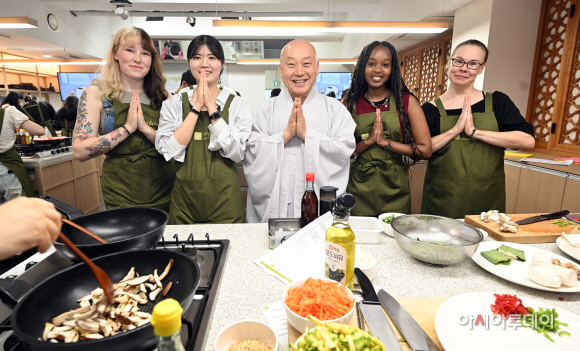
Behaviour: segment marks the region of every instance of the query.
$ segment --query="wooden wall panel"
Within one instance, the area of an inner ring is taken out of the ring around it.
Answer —
[[[564,193],[564,197],[562,203],[561,210],[568,210],[572,213],[580,213],[580,177],[570,177],[566,179],[566,184]]]
[[[419,93],[420,97],[419,100],[420,104],[434,100],[436,96],[438,83],[440,58],[441,49],[439,43],[435,44],[421,50],[421,73],[419,83]]]

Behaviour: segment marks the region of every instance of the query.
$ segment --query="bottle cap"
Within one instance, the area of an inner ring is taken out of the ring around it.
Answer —
[[[307,174],[306,172],[306,181],[309,182],[314,182],[315,176],[316,175],[312,172],[308,172]]]
[[[337,199],[336,200],[336,205],[333,210],[334,213],[343,215],[348,212],[354,207],[356,202],[354,197],[352,194],[348,193],[344,193],[340,195],[339,195]]]
[[[181,315],[183,310],[179,303],[173,299],[167,299],[160,302],[154,307],[152,317],[150,322],[154,329],[154,334],[163,337],[169,336],[177,332],[181,327]]]

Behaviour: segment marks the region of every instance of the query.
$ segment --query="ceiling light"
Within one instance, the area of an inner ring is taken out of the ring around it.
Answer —
[[[49,58],[53,57],[50,55],[42,55],[42,57]]]
[[[38,28],[38,22],[34,19],[27,17],[0,17],[0,29],[12,28],[19,29],[34,28]]]
[[[119,5],[118,6],[115,10],[115,15],[119,16],[122,20],[127,20],[129,15],[127,10],[123,6]]]
[[[0,65],[101,65],[107,63],[98,59],[0,59]]]
[[[448,24],[445,22],[370,22],[348,21],[258,21],[228,20],[213,20],[213,27],[232,27],[248,29],[253,28],[258,30],[262,30],[266,28],[289,29],[287,30],[295,29],[319,32],[342,33],[440,33],[448,29]]]

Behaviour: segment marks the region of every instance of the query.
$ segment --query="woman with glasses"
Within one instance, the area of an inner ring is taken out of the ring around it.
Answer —
[[[466,215],[472,215],[491,210],[505,211],[506,204],[504,164],[504,148],[531,149],[535,144],[533,128],[524,118],[511,99],[502,92],[482,92],[474,87],[475,80],[483,71],[488,55],[487,47],[479,41],[471,39],[461,43],[453,50],[448,67],[449,86],[447,91],[434,101],[424,103],[422,107],[432,136],[432,156],[428,163],[424,184],[421,213],[439,215],[452,218],[462,219]]]

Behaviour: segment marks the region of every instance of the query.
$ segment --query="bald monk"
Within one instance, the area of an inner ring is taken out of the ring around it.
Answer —
[[[314,187],[318,197],[321,186],[334,186],[338,188],[338,194],[343,193],[347,187],[349,172],[349,160],[355,149],[354,132],[356,125],[348,111],[338,100],[321,95],[315,86],[316,77],[319,73],[319,64],[315,48],[306,40],[294,40],[286,45],[281,53],[279,69],[284,85],[279,96],[264,101],[253,114],[252,131],[246,148],[243,166],[249,189],[246,213],[247,221],[251,223],[266,222],[271,218],[301,217],[301,199],[305,190],[305,173],[310,172],[316,173]]]

